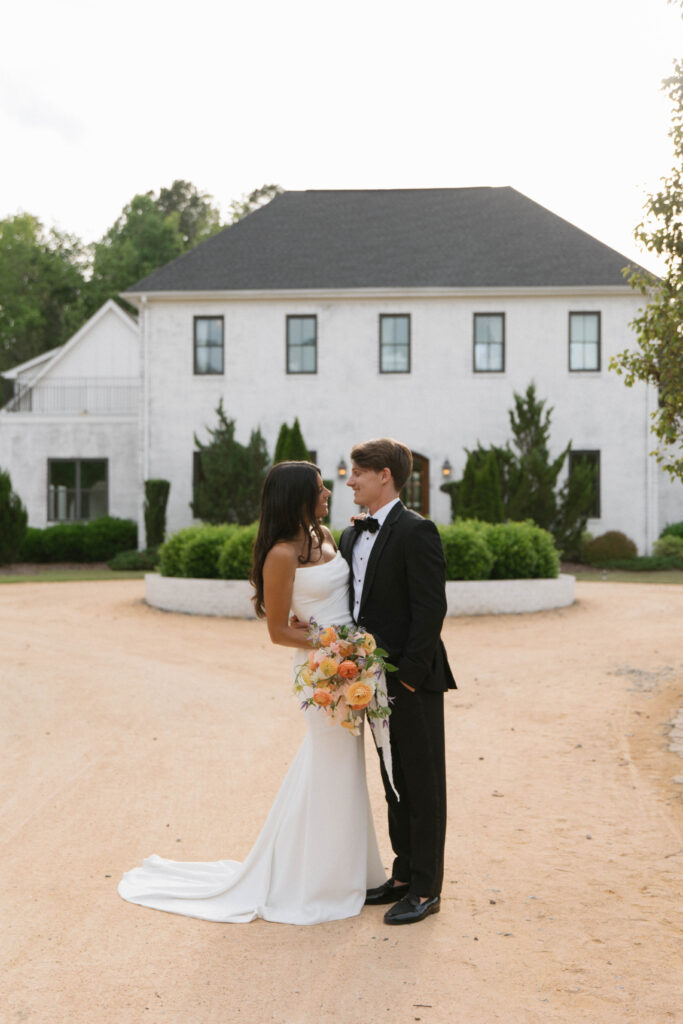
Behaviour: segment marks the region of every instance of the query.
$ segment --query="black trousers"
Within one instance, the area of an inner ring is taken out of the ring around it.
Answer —
[[[388,695],[395,697],[389,722],[394,783],[400,799],[396,799],[382,763],[381,770],[388,807],[389,834],[395,855],[391,876],[403,882],[409,882],[411,893],[420,896],[436,896],[440,894],[443,880],[446,821],[446,789],[443,693],[419,689],[412,693],[393,677],[388,678]]]

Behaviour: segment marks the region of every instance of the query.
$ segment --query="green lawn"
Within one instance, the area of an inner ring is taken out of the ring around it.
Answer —
[[[141,570],[131,571],[114,571],[110,569],[96,569],[90,568],[63,570],[46,570],[33,574],[26,573],[2,574],[0,569],[0,584],[7,583],[24,583],[47,582],[113,580],[129,579],[142,579],[146,572]]]
[[[683,585],[683,570],[670,569],[670,570],[636,572],[624,570],[611,570],[588,569],[573,572],[578,582],[654,583]]]

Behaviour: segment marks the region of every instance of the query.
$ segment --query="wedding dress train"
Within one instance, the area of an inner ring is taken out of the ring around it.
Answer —
[[[338,725],[331,725],[321,711],[306,710],[307,734],[283,782],[261,832],[245,861],[179,862],[152,855],[141,866],[124,874],[117,890],[125,900],[151,908],[213,921],[243,923],[259,918],[270,921],[306,925],[358,915],[364,903],[366,889],[380,885],[384,880],[366,786],[363,736],[355,737]],[[348,566],[338,552],[332,561],[296,570],[291,610],[304,622],[313,617],[321,626],[351,622],[348,603]],[[293,672],[305,661],[305,652],[295,651]]]

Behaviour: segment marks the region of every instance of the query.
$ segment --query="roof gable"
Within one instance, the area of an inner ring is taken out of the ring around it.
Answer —
[[[356,190],[284,192],[265,206],[154,272],[123,294],[202,291],[283,290],[353,288],[432,288],[625,286],[622,270],[630,260],[510,187],[406,190]]]

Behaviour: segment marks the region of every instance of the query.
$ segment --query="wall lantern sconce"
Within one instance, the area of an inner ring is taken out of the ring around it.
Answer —
[[[452,473],[452,466],[447,458],[443,463],[441,470],[443,479],[447,480],[451,477]]]
[[[339,463],[337,469],[338,477],[342,478],[346,477],[347,473],[347,465],[344,459],[342,458]]]

